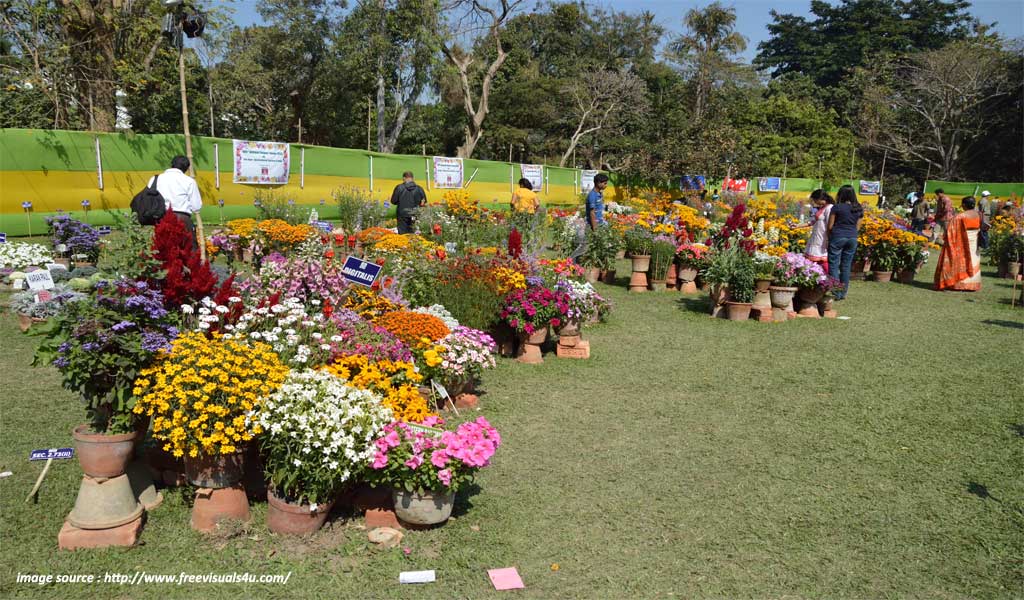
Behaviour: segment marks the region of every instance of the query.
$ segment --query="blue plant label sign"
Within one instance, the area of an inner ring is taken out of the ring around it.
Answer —
[[[30,461],[57,459],[70,459],[74,457],[74,448],[51,448],[49,449],[45,449],[33,450],[30,454]]]
[[[333,227],[330,222],[322,221],[316,221],[315,226],[325,233],[329,234],[333,231]]]
[[[7,234],[4,232],[0,232],[0,243],[6,243],[7,241]]]
[[[109,235],[111,232],[111,227],[108,225],[104,225],[102,226],[98,226],[98,233],[101,235]]]
[[[380,274],[382,267],[372,262],[369,262],[353,256],[349,256],[346,260],[342,272],[343,278],[350,282],[368,287],[372,286]]]

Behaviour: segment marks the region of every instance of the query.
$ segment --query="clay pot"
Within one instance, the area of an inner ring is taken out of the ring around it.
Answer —
[[[864,260],[857,260],[852,263],[850,278],[857,280],[863,280],[866,278],[866,274],[869,269],[870,261]]]
[[[311,509],[311,505],[307,503],[301,504],[290,503],[276,495],[272,488],[268,490],[267,525],[272,532],[291,535],[307,535],[315,532],[323,526],[334,504],[334,500],[318,504],[315,509]]]
[[[189,457],[185,459],[186,475],[190,483],[195,486],[201,488],[219,489],[232,487],[240,482],[243,476],[242,459],[243,455],[240,451],[227,455],[210,455],[201,454],[195,458]]]
[[[648,278],[646,272],[633,270],[630,278],[628,290],[635,293],[644,292],[647,290]]]
[[[70,267],[70,259],[68,258],[60,257],[55,259],[54,258],[54,263],[59,264],[60,264],[66,267]]]
[[[675,288],[677,284],[677,275],[678,269],[676,263],[672,262],[669,267],[666,276],[665,284],[667,288]]]
[[[1021,263],[1016,261],[1012,262],[1007,262],[1007,277],[1011,279],[1016,278],[1021,271]]]
[[[546,341],[548,334],[548,328],[542,328],[531,334],[520,333],[520,344],[519,353],[517,357],[517,361],[529,364],[538,364],[543,362],[543,355],[541,349],[541,345]]]
[[[122,474],[111,478],[83,476],[74,507],[67,519],[71,525],[80,529],[109,529],[126,524],[140,517],[144,510],[137,499],[127,475]]]
[[[880,282],[890,282],[893,274],[892,271],[873,271],[872,274],[875,281]]]
[[[632,271],[645,273],[649,270],[650,264],[650,255],[641,255],[639,256],[632,256],[631,260],[632,262]]]
[[[821,288],[816,286],[814,287],[801,287],[799,290],[799,296],[801,300],[808,304],[816,305],[824,295],[825,291]]]
[[[232,487],[214,489],[210,488],[203,488],[197,489],[191,515],[191,527],[197,531],[208,532],[213,531],[219,522],[229,519],[247,522],[251,519],[248,501],[244,488],[238,484]]]
[[[696,280],[698,273],[697,269],[690,267],[686,265],[683,265],[678,268],[677,273],[677,277],[680,281],[685,282],[692,282]]]
[[[770,294],[771,304],[775,308],[791,310],[793,297],[798,290],[796,287],[780,286],[770,286],[769,290]]]
[[[768,292],[771,286],[772,279],[755,279],[755,292]]]
[[[559,337],[567,337],[578,336],[580,332],[579,322],[569,322],[559,329],[558,332]]]
[[[532,333],[525,336],[525,342],[531,344],[540,345],[544,343],[547,339],[548,335],[548,328],[545,327],[537,330]]]
[[[608,285],[614,285],[616,278],[616,269],[610,269],[612,270],[602,271],[600,280],[604,283]]]
[[[749,319],[752,306],[752,303],[737,302],[730,301],[726,302],[728,319],[732,321],[744,321]]]
[[[666,279],[660,280],[650,280],[648,284],[648,289],[652,291],[664,291],[667,289],[666,284]]]
[[[393,492],[394,507],[396,515],[400,520],[413,525],[436,525],[444,522],[449,519],[454,505],[454,492],[428,492],[423,494],[396,489]]]
[[[81,424],[74,429],[72,433],[75,444],[75,449],[81,467],[86,476],[100,478],[111,478],[118,477],[124,474],[127,466],[132,457],[136,439],[139,434],[135,431],[129,433],[112,435],[89,433],[90,428],[89,424]]]
[[[596,283],[600,278],[600,269],[596,267],[587,267],[584,272],[584,276],[586,281],[592,284]]]
[[[912,269],[904,269],[898,272],[898,279],[899,283],[906,284],[912,284],[914,280],[916,275],[916,271]]]
[[[693,294],[701,292],[694,281],[682,281],[680,288],[681,293],[686,294]]]

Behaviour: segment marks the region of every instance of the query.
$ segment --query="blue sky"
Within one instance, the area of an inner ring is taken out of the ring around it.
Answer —
[[[807,15],[811,0],[723,0],[724,5],[735,7],[737,14],[737,30],[748,39],[748,49],[744,56],[748,60],[755,55],[757,44],[767,38],[766,24],[771,21],[769,12],[772,8],[781,13]],[[996,30],[1008,38],[1024,37],[1024,0],[975,0],[971,12],[984,23],[997,23]],[[669,31],[680,31],[683,14],[691,8],[705,5],[710,1],[676,0],[631,0],[611,3],[605,2],[593,3],[621,11],[630,12],[647,10],[655,15],[659,23]],[[246,25],[257,22],[260,18],[256,8],[259,0],[233,0],[234,16],[237,24]]]

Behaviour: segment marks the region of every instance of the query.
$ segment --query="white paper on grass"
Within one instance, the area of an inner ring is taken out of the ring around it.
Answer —
[[[423,571],[418,571],[400,572],[400,583],[404,584],[425,583],[434,582],[436,579],[434,570],[427,570]]]

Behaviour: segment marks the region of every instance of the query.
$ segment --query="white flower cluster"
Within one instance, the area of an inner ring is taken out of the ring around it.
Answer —
[[[449,330],[453,330],[460,325],[460,324],[443,305],[435,304],[428,307],[422,307],[416,308],[412,311],[418,313],[431,315],[443,321],[446,326]]]
[[[296,298],[288,298],[282,303],[267,307],[252,308],[243,314],[234,325],[225,325],[225,329],[232,335],[266,343],[287,363],[293,366],[301,366],[309,364],[315,358],[324,363],[323,355],[331,350],[330,341],[338,341],[333,324],[320,313],[310,314],[302,302]]]
[[[338,485],[357,475],[360,466],[372,461],[375,451],[374,440],[379,437],[384,427],[393,420],[393,412],[383,405],[380,397],[369,391],[350,387],[334,376],[324,371],[305,369],[291,372],[277,392],[264,401],[261,407],[247,415],[247,426],[252,423],[259,424],[269,437],[267,447],[273,458],[290,460],[289,467],[299,470],[299,480],[319,477],[324,469],[330,471],[332,480]]]
[[[40,244],[19,242],[9,242],[0,245],[0,268],[9,268],[17,270],[21,270],[31,266],[37,266],[41,267],[52,261],[50,250],[45,246]]]

